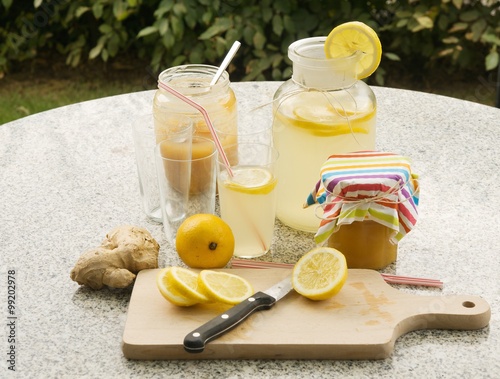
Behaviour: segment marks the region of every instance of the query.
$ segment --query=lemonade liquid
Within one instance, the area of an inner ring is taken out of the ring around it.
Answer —
[[[276,179],[272,173],[265,168],[254,166],[236,166],[232,168],[233,177],[229,177],[228,171],[220,171],[218,179],[218,186],[221,217],[232,229],[235,239],[235,256],[245,258],[252,258],[264,255],[268,252],[272,242],[275,221],[276,201]]]
[[[346,94],[333,94],[322,92],[301,92],[288,97],[280,103],[276,103],[273,130],[273,142],[280,155],[276,168],[278,201],[277,206],[277,217],[284,223],[292,228],[309,232],[316,232],[320,222],[321,210],[311,207],[303,210],[303,205],[307,196],[320,177],[320,167],[330,155],[355,151],[375,149],[375,139],[376,110],[373,102],[355,101]]]

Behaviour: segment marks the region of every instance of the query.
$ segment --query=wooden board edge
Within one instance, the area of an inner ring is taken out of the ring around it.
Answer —
[[[303,345],[299,347],[290,345],[276,345],[269,349],[262,349],[262,346],[249,344],[245,345],[221,344],[212,343],[201,353],[189,353],[174,346],[160,345],[151,345],[147,347],[132,344],[122,341],[122,351],[125,358],[133,360],[236,360],[270,359],[277,360],[375,360],[386,359],[392,355],[395,341],[391,340],[384,344],[372,345],[342,345],[341,347],[334,345]]]

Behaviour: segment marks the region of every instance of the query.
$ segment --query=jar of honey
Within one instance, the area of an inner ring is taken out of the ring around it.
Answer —
[[[349,268],[381,269],[396,261],[398,242],[415,226],[418,216],[419,187],[417,175],[412,173],[409,159],[392,153],[369,151],[332,155],[322,166],[320,179],[307,199],[305,206],[320,204],[322,211],[320,226],[315,236],[315,241],[319,244],[326,243],[344,254]]]

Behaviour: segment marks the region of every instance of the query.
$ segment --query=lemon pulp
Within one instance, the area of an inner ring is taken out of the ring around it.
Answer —
[[[342,288],[347,278],[348,269],[344,255],[336,249],[325,247],[320,247],[311,250],[302,257],[299,260],[294,267],[292,275],[292,283],[295,290],[302,295],[312,300],[325,300],[337,294]]]

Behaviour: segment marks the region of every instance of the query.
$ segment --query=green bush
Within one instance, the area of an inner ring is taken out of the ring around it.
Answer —
[[[327,35],[335,25],[352,20],[364,21],[378,31],[384,50],[384,59],[375,79],[381,84],[389,64],[410,71],[414,70],[423,71],[439,66],[451,70],[466,70],[474,72],[494,69],[499,65],[500,27],[500,10],[497,0],[422,0],[418,1],[354,0],[313,0],[307,1],[285,0],[84,0],[73,2],[69,0],[35,0],[32,4],[10,0],[0,0],[0,77],[18,62],[32,59],[42,52],[57,52],[65,55],[67,64],[75,67],[84,61],[98,59],[106,61],[119,56],[134,57],[148,61],[153,71],[185,63],[204,63],[217,65],[235,40],[242,41],[242,46],[231,67],[236,77],[243,80],[281,80],[289,77],[289,62],[286,56],[288,45],[295,40],[310,36]]]
[[[415,2],[396,2],[390,6],[389,12],[392,17],[378,29],[383,39],[384,50],[397,54],[388,58],[404,61],[409,70],[428,71],[438,67],[448,67],[452,70],[464,70],[474,72],[489,71],[495,69],[499,64],[500,30],[500,5],[497,0],[443,0],[439,1],[424,0]]]

